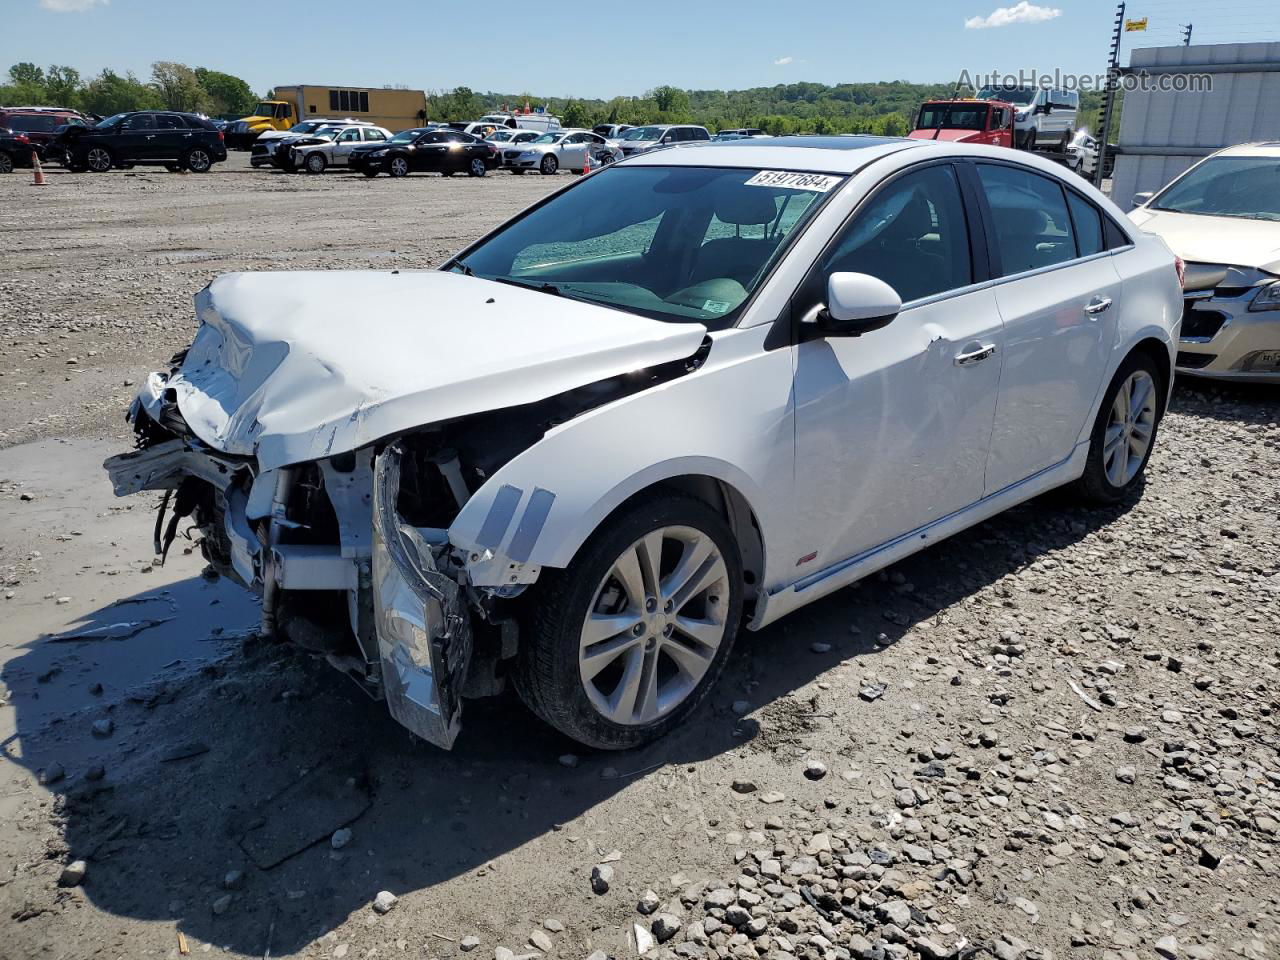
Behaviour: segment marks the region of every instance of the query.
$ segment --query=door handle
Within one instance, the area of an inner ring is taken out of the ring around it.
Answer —
[[[1097,296],[1084,307],[1084,312],[1092,316],[1096,316],[1106,311],[1112,304],[1112,299],[1104,296]]]
[[[147,135],[146,134],[145,139],[150,140],[155,139],[155,135]]]
[[[954,361],[956,365],[961,366],[972,365],[980,362],[990,357],[995,353],[996,349],[995,345],[984,345],[978,349],[966,353],[962,353],[955,356]]]

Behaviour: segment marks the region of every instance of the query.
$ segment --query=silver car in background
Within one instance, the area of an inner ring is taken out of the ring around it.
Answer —
[[[1233,146],[1203,159],[1154,195],[1138,194],[1130,218],[1143,231],[1160,236],[1185,263],[1184,306],[1176,364],[1178,374],[1229,380],[1280,383],[1280,142]]]
[[[663,146],[702,141],[708,141],[712,138],[705,127],[693,125],[647,125],[627,131],[618,142],[624,156],[630,156]]]
[[[602,166],[622,159],[622,151],[592,131],[577,129],[569,129],[542,134],[529,142],[501,150],[501,164],[516,175],[535,170],[544,175],[553,175],[562,168],[577,172],[584,171],[589,151],[593,166]]]

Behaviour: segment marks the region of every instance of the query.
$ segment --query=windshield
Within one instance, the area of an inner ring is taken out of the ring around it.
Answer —
[[[1212,157],[1198,165],[1159,194],[1150,205],[1152,209],[1182,213],[1274,221],[1280,221],[1280,158],[1259,156]]]
[[[1032,103],[1038,91],[1033,87],[1003,87],[984,87],[977,95],[978,100],[1000,100],[1022,106]]]
[[[842,177],[735,168],[683,167],[606,168],[512,222],[468,252],[452,269],[669,321],[700,322],[714,328],[728,327],[791,237],[797,234]]]
[[[322,125],[319,121],[307,121],[298,123],[291,127],[288,132],[292,133],[303,134],[311,132]]]
[[[916,129],[955,129],[980,131],[985,129],[988,108],[985,104],[975,105],[965,105],[941,103],[928,103],[922,106]]]
[[[486,139],[492,142],[505,142],[511,140],[514,136],[514,132],[508,129],[503,129],[492,132]]]
[[[656,126],[644,126],[635,128],[626,132],[621,139],[629,141],[637,141],[658,140],[662,135],[665,128]]]
[[[396,134],[387,141],[389,143],[406,143],[411,142],[421,135],[429,131],[423,128],[416,128],[401,131]]]
[[[118,113],[102,120],[93,127],[96,129],[104,129],[113,127],[119,124],[129,114],[125,113]]]
[[[542,135],[531,141],[531,143],[538,144],[549,144],[558,142],[566,135],[561,133],[550,133]]]
[[[270,117],[274,116],[275,105],[268,102],[259,102],[254,109],[253,116]]]
[[[341,127],[323,127],[314,131],[311,136],[327,140],[332,140],[345,128]]]

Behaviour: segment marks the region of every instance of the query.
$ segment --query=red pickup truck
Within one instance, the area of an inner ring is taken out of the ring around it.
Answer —
[[[1012,104],[996,100],[959,100],[927,101],[920,108],[915,128],[908,136],[912,138],[987,144],[1014,147],[1014,108]]]

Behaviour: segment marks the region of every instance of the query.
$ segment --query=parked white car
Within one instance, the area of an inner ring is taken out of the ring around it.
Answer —
[[[489,142],[495,144],[499,150],[529,143],[544,135],[540,131],[506,128],[500,128],[483,138]]]
[[[349,127],[344,126],[323,128],[303,138],[283,144],[275,153],[274,160],[286,169],[303,170],[311,174],[322,174],[330,166],[346,167],[355,148],[363,144],[382,143],[390,139],[392,135],[386,128],[370,125]],[[285,151],[285,157],[278,156],[280,151]]]
[[[1038,148],[1066,150],[1077,126],[1079,107],[1079,92],[1049,89],[1033,85],[984,87],[976,98],[983,100],[1000,100],[1013,104],[1015,108],[1015,147],[1032,151]]]
[[[660,125],[639,126],[625,132],[616,142],[625,156],[629,156],[666,146],[708,141],[712,138],[706,128],[694,125]]]
[[[568,129],[541,135],[528,142],[501,149],[501,165],[515,174],[536,171],[544,175],[554,175],[562,168],[579,173],[584,170],[589,151],[594,165],[603,166],[622,158],[622,150],[591,131],[578,129]]]
[[[648,743],[688,717],[726,665],[740,624],[752,630],[1042,492],[1068,483],[1089,500],[1115,503],[1138,489],[1168,395],[1182,299],[1172,253],[1076,176],[1044,159],[977,145],[862,137],[717,144],[649,153],[606,168],[533,205],[434,271],[269,272],[225,274],[196,295],[197,336],[174,369],[150,375],[130,411],[140,448],[106,461],[117,494],[176,490],[159,547],[192,525],[211,565],[262,595],[263,631],[290,636],[350,674],[412,732],[448,748],[460,731],[462,696],[498,691],[507,678],[538,717],[590,747],[616,749]]]
[[[251,147],[250,165],[256,167],[272,165],[273,159],[272,155],[276,147],[286,140],[305,137],[327,127],[372,126],[368,122],[349,118],[345,119],[311,119],[295,124],[286,131],[267,130],[257,136]]]
[[[1178,374],[1251,382],[1280,382],[1280,142],[1231,146],[1200,161],[1156,194],[1142,193],[1133,198],[1138,207],[1128,215],[1141,230],[1161,237],[1185,263],[1185,302],[1177,358]]]

